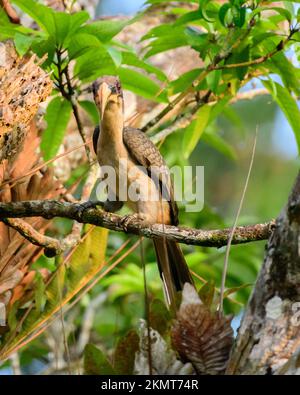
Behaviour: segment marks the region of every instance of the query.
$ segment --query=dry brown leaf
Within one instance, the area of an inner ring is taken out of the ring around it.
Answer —
[[[230,324],[231,318],[220,316],[218,312],[211,312],[207,306],[203,305],[197,293],[193,287],[186,283],[183,292],[183,299],[171,332],[172,343],[174,347],[178,352],[183,360],[191,362],[198,374],[220,375],[224,373],[233,343],[233,331]]]
[[[151,365],[151,374],[156,375],[186,375],[195,374],[191,363],[184,363],[177,358],[176,354],[157,331],[150,328]],[[150,374],[149,359],[148,329],[145,321],[141,319],[140,330],[140,350],[135,354],[134,374],[139,375],[146,375]]]

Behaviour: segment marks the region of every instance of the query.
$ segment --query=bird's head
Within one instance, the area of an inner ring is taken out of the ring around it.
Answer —
[[[111,111],[115,113],[117,112],[123,112],[123,95],[120,81],[118,77],[112,76],[106,76],[101,78],[100,78],[94,82],[93,87],[94,99],[100,113],[101,119],[103,118],[105,111]]]

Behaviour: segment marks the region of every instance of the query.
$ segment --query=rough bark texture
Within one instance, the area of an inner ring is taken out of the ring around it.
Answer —
[[[298,364],[298,372],[300,363],[296,352],[300,345],[300,322],[299,318],[300,306],[300,256],[299,252],[300,232],[300,173],[299,173],[286,207],[277,219],[275,229],[269,240],[263,265],[250,300],[240,328],[237,340],[228,369],[228,374],[279,374],[293,371],[287,368],[283,369],[292,357]],[[294,372],[297,369],[294,364]]]
[[[48,97],[52,89],[52,83],[49,76],[40,68],[35,56],[18,58],[12,42],[7,41],[0,44],[0,162],[5,159],[13,160],[18,152],[22,149],[24,140],[28,132],[30,122],[38,110],[38,105]]]
[[[40,201],[29,201],[6,203],[0,203],[0,220],[6,218],[41,217],[48,219],[56,217],[60,217],[72,219],[82,223],[87,223],[98,226],[101,226],[111,230],[124,232],[141,235],[149,238],[162,237],[181,243],[211,247],[221,247],[227,244],[228,238],[230,234],[231,228],[220,230],[203,230],[158,224],[150,225],[134,220],[125,225],[123,219],[118,215],[110,213],[94,208],[86,208],[79,203],[73,203],[61,202],[53,200]],[[265,240],[271,235],[274,222],[269,223],[252,225],[254,226],[237,227],[231,244],[240,244],[252,241]]]

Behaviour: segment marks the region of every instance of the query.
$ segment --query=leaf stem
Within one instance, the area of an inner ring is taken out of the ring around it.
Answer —
[[[69,63],[64,67],[62,67],[63,63],[62,55],[64,51],[60,49],[56,49],[57,59],[57,63],[56,63],[58,71],[58,75],[57,80],[55,84],[59,90],[61,94],[66,100],[70,102],[79,133],[83,141],[85,148],[86,154],[90,164],[92,160],[90,149],[87,143],[86,137],[82,123],[80,118],[77,100],[74,96],[75,88],[72,84],[69,72]],[[64,76],[66,83],[63,82]]]

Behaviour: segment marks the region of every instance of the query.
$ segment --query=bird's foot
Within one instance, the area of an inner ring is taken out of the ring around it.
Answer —
[[[120,222],[125,231],[129,230],[128,229],[128,225],[129,227],[130,225],[140,223],[145,221],[145,216],[141,215],[143,214],[136,213],[135,214],[131,214],[123,216]]]

